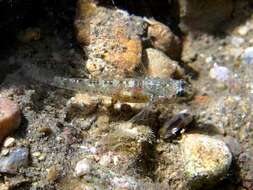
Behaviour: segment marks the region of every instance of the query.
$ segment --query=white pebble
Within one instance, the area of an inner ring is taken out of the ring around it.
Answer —
[[[212,67],[209,73],[210,77],[219,81],[223,81],[223,82],[228,80],[231,74],[230,70],[227,68],[223,66],[219,66],[216,62],[213,67],[213,69]]]
[[[247,34],[250,29],[248,26],[242,26],[238,28],[238,33],[243,36]]]
[[[240,47],[245,41],[243,38],[235,36],[234,35],[231,39],[231,43],[235,46],[238,47]]]
[[[110,155],[103,155],[100,160],[99,163],[100,165],[104,166],[108,166],[112,161],[112,159]]]
[[[11,137],[8,137],[4,142],[3,146],[7,148],[10,147],[14,146],[15,142],[15,139]]]
[[[207,63],[211,63],[213,61],[213,57],[211,56],[210,56],[206,58],[205,61]]]
[[[4,149],[2,150],[1,151],[1,155],[4,156],[8,155],[9,153],[9,149]]]
[[[247,64],[253,64],[253,47],[249,47],[245,49],[242,55],[242,61]]]
[[[41,156],[41,153],[39,152],[36,152],[32,153],[32,156],[37,158],[37,157]]]
[[[84,174],[89,174],[91,171],[91,164],[89,160],[85,159],[84,159],[80,161],[76,164],[75,170],[76,176],[80,177],[81,176],[86,175]]]

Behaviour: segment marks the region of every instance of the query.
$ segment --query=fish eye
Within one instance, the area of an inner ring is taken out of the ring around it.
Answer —
[[[179,133],[180,131],[180,129],[176,127],[172,129],[171,132],[174,136],[175,135]]]
[[[179,96],[184,96],[186,93],[185,89],[186,85],[186,82],[182,80],[180,80],[178,85],[176,95]]]

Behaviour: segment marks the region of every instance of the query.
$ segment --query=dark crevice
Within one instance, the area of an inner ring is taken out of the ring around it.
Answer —
[[[18,32],[25,29],[29,27],[38,27],[41,21],[46,21],[46,25],[47,24],[52,26],[60,31],[73,28],[73,23],[75,12],[76,0],[43,0],[39,1],[29,0],[2,0],[0,3],[0,39],[1,43],[0,48],[0,57],[4,56],[14,45],[17,37]]]
[[[181,34],[181,33],[178,27],[179,21],[179,5],[177,0],[142,0],[135,1],[123,0],[100,0],[99,3],[105,6],[114,6],[119,9],[125,10],[130,14],[143,17],[150,17],[155,19],[170,27],[175,34]]]

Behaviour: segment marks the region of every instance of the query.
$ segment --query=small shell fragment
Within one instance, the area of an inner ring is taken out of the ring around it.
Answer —
[[[159,131],[159,134],[162,139],[166,140],[170,140],[178,136],[179,134],[184,132],[186,128],[193,120],[193,116],[186,111],[188,110],[184,110],[179,113],[171,118],[170,118],[166,121],[165,122]]]

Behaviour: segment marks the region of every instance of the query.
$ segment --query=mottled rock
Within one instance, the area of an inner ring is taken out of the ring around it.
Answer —
[[[83,46],[88,56],[88,70],[92,70],[91,74],[96,74],[101,70],[101,62],[102,64],[103,74],[111,76],[115,76],[122,77],[122,74],[127,73],[133,73],[135,68],[141,63],[142,51],[142,46],[140,37],[143,33],[143,25],[140,18],[136,21],[137,17],[130,15],[126,12],[108,8],[97,5],[94,1],[86,0],[79,0],[77,6],[77,13],[75,23],[77,34],[77,39]],[[92,65],[89,60],[94,60]]]
[[[92,59],[88,59],[86,63],[86,68],[91,75],[94,76],[99,76],[101,74],[105,67],[106,63],[103,59],[99,58],[96,58]]]
[[[182,44],[180,38],[173,33],[168,26],[165,25],[153,19],[150,19],[146,21],[150,24],[148,28],[148,38],[150,39],[153,46],[153,47],[162,51],[167,54],[170,58],[175,59],[179,59],[181,54],[182,46]]]
[[[229,19],[231,16],[233,9],[233,1],[231,0],[208,0],[204,1],[198,0],[181,0],[179,1],[180,7],[180,13],[181,21],[180,26],[183,31],[185,31],[189,29],[191,30],[212,31],[217,30],[217,27],[225,21]]]
[[[156,177],[157,175],[157,180],[163,184],[163,188],[154,188],[154,189],[185,190],[188,188],[183,188],[186,186],[183,168],[183,164],[181,152],[180,147],[177,143],[168,143],[161,141],[163,142],[158,143],[156,147],[157,155],[158,156],[157,163],[157,168],[155,171]]]
[[[149,48],[145,50],[146,56],[146,60],[145,60],[148,66],[148,75],[151,77],[156,78],[154,77],[163,78],[170,78],[179,77],[183,75],[183,71],[182,70],[177,63],[177,62],[172,60],[168,57],[162,52],[158,50],[150,48]]]
[[[21,113],[20,109],[18,105],[12,101],[6,98],[1,98],[0,96],[0,143],[3,139],[3,138],[10,134],[12,131],[18,128],[21,122]]]
[[[232,161],[232,155],[229,149],[226,144],[222,141],[218,139],[204,135],[200,134],[188,134],[183,137],[181,144],[185,168],[185,174],[188,180],[188,183],[191,189],[197,189],[203,187],[204,184],[210,186],[214,185],[218,182],[225,177],[231,165]]]
[[[86,159],[84,159],[78,162],[77,163],[75,168],[75,172],[76,176],[80,176],[78,177],[85,175],[85,174],[89,174],[90,173],[92,168],[91,165],[90,161]]]
[[[27,166],[28,164],[29,150],[26,148],[18,148],[14,150],[6,157],[1,157],[0,160],[0,172],[2,173],[6,173],[13,174],[17,173],[18,169],[21,167]]]

